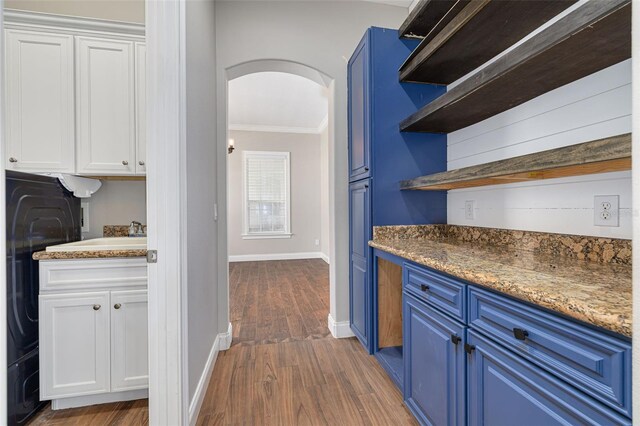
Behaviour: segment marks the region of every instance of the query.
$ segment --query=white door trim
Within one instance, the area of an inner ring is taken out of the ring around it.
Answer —
[[[186,298],[186,231],[185,221],[186,195],[185,76],[185,0],[167,1],[146,0],[147,66],[147,133],[148,137],[147,158],[147,204],[149,233],[148,248],[158,250],[158,262],[149,266],[149,423],[155,425],[188,425],[187,343]]]
[[[0,102],[0,166],[0,183],[0,200],[6,200],[5,191],[5,166],[6,162],[5,155],[6,143],[4,135],[5,134],[4,113],[4,102]],[[0,318],[7,318],[6,265],[6,261],[0,261]],[[7,408],[7,368],[0,368],[0,419],[6,421],[8,413]],[[0,327],[0,365],[7,366],[7,329],[6,324]],[[4,47],[5,46],[4,35],[3,20],[0,18],[0,82],[4,82],[4,60],[5,56]],[[3,243],[0,246],[0,259],[6,259],[6,226],[0,226],[0,239]],[[0,208],[0,224],[6,224],[6,205],[4,202]],[[4,84],[0,84],[0,100],[4,100]],[[0,11],[4,9],[4,0],[0,0]]]

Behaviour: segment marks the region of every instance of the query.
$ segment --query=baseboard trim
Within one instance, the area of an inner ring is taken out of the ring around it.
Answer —
[[[301,252],[299,253],[276,253],[248,255],[239,255],[229,256],[229,262],[238,262],[259,261],[282,260],[318,259],[324,259],[324,254],[320,252]]]
[[[51,410],[57,410],[66,409],[101,404],[125,401],[144,399],[148,398],[148,388],[134,390],[81,396],[62,398],[51,400]]]
[[[221,351],[225,351],[229,349],[231,345],[232,341],[232,326],[231,321],[228,325],[228,329],[226,333],[221,333],[217,336],[220,338],[220,345],[219,350]]]
[[[217,357],[220,351],[229,349],[231,344],[232,332],[232,325],[229,323],[227,332],[218,334],[215,339],[205,365],[205,368],[199,380],[192,400],[189,407],[189,425],[195,425],[196,422],[203,403]]]
[[[329,256],[323,253],[319,253],[321,254],[321,258],[328,264],[330,264],[330,260]]]
[[[350,327],[349,321],[336,322],[330,313],[328,316],[328,327],[331,333],[334,338],[346,338],[355,336]]]

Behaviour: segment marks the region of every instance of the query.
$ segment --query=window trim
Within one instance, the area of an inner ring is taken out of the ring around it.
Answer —
[[[290,152],[266,151],[242,151],[242,168],[243,224],[243,232],[241,235],[242,239],[278,239],[291,238],[293,234],[291,232],[291,200],[290,161]],[[247,171],[247,161],[250,156],[259,157],[272,157],[285,160],[285,211],[286,215],[285,222],[285,230],[282,232],[249,232],[248,197],[247,184],[248,186]]]

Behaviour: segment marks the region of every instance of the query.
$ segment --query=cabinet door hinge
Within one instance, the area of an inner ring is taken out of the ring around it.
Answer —
[[[147,250],[147,263],[157,263],[158,257],[157,250]]]

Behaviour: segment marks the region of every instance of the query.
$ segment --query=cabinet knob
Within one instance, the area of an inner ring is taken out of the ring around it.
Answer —
[[[365,172],[369,171],[369,167],[364,167]]]
[[[514,328],[513,330],[514,336],[517,340],[520,340],[525,341],[529,334],[526,330],[519,328]]]
[[[454,334],[452,334],[451,337],[451,342],[456,345],[462,341],[461,337],[458,336]]]
[[[101,305],[100,304],[96,304],[94,305],[93,306],[93,310],[98,311],[101,307]]]
[[[9,160],[9,162],[14,163],[18,162],[18,160],[14,157],[10,157]]]
[[[122,163],[125,167],[126,166],[130,163],[128,161],[124,160],[123,159]]]
[[[119,303],[117,303],[114,305],[114,309],[119,309],[121,308],[121,304]]]
[[[464,346],[465,352],[469,354],[470,354],[475,350],[475,346],[467,343]]]
[[[141,166],[144,166],[145,164],[145,162],[141,160],[142,161],[140,161],[137,163]]]
[[[426,292],[429,290],[429,286],[424,284],[421,284],[420,289],[421,287],[421,291]]]

